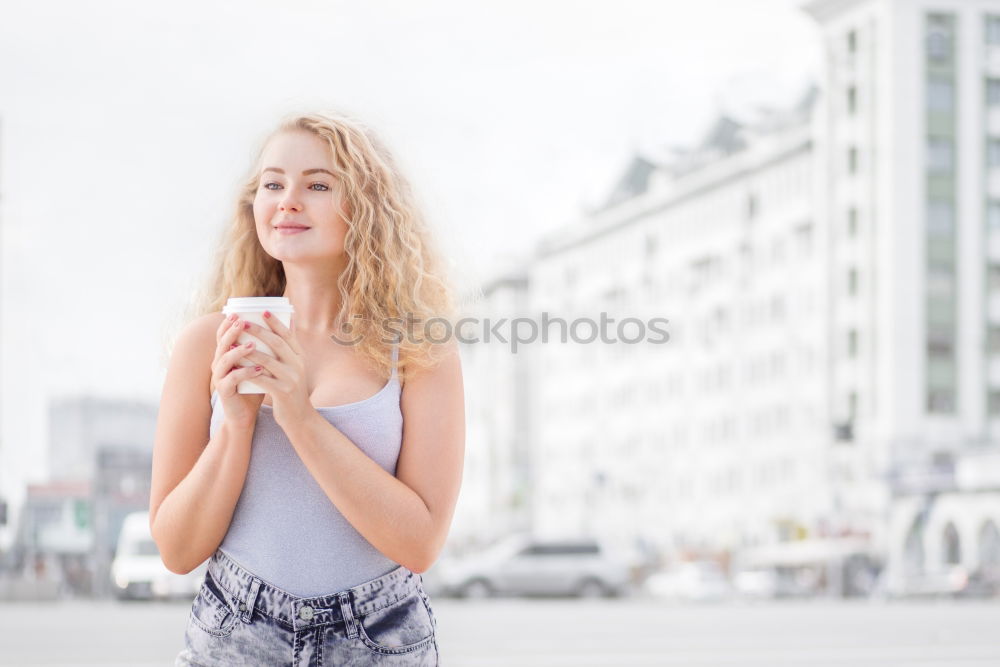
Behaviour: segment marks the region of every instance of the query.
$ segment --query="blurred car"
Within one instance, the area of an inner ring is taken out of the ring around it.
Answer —
[[[207,570],[207,561],[187,574],[179,574],[169,571],[163,563],[157,547],[150,533],[148,512],[134,512],[125,517],[118,539],[116,553],[111,566],[112,590],[118,599],[155,599],[192,598],[197,594]]]
[[[733,578],[733,588],[738,597],[746,599],[769,599],[779,597],[779,592],[781,585],[777,573],[772,569],[741,570]]]
[[[961,565],[951,565],[944,568],[918,573],[891,576],[887,572],[879,580],[873,596],[878,599],[925,598],[992,598],[1000,596],[1000,570],[993,566],[982,566],[971,572]]]
[[[969,574],[966,585],[959,593],[959,597],[980,598],[994,598],[1000,596],[1000,569],[996,566],[982,566]]]
[[[561,540],[540,540],[525,534],[516,534],[503,539],[481,552],[461,558],[454,557],[443,559],[437,564],[432,580],[438,593],[442,595],[472,598],[499,596],[559,596],[604,597],[625,594],[630,586],[629,564],[621,555],[613,555],[599,541],[591,539]]]
[[[733,577],[733,591],[738,598],[746,600],[769,599],[804,598],[814,597],[820,593],[820,579],[816,569],[804,567],[797,568],[785,567],[759,567],[737,571]]]
[[[873,592],[873,598],[882,600],[912,598],[931,598],[962,597],[964,591],[969,590],[970,576],[964,567],[956,565],[943,568],[922,572],[903,573],[898,571],[884,571]]]
[[[680,601],[703,602],[711,602],[725,600],[732,596],[732,588],[719,564],[714,561],[691,561],[682,563],[673,569],[654,573],[648,577],[644,583],[644,590],[649,596]]]

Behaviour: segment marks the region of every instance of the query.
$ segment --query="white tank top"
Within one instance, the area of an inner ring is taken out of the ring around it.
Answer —
[[[266,582],[299,597],[320,596],[342,591],[390,572],[400,566],[372,546],[343,516],[305,467],[285,433],[274,420],[272,407],[262,404],[256,420],[248,472],[229,529],[219,548],[234,560]],[[317,408],[318,412],[386,471],[394,476],[402,439],[401,388],[397,376],[398,344],[392,350],[392,374],[385,386],[375,395],[363,400],[343,405]],[[217,392],[213,392],[210,434],[214,434],[224,418]]]

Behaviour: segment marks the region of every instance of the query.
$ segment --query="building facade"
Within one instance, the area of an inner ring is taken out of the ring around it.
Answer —
[[[807,533],[832,531],[839,520],[830,473],[834,445],[824,367],[828,342],[825,327],[825,237],[814,215],[816,181],[812,123],[817,94],[809,89],[795,107],[748,124],[721,117],[695,151],[668,159],[639,156],[626,171],[604,209],[544,239],[532,268],[533,313],[559,313],[579,326],[579,340],[538,345],[537,404],[542,415],[536,430],[536,528],[540,533],[588,532],[616,542],[649,541],[667,554],[690,550],[731,551]],[[582,320],[608,320],[607,337],[587,343]],[[655,334],[657,317],[667,321],[668,341]]]
[[[892,581],[958,564],[970,571],[1000,565],[1000,183],[1000,3],[996,0],[817,0],[802,7],[815,19],[824,59],[818,82],[788,109],[748,118],[720,118],[692,150],[636,155],[603,207],[544,237],[526,268],[529,312],[550,336],[532,347],[531,385],[536,416],[530,424],[533,530],[545,535],[590,533],[617,542],[654,544],[668,559],[692,553],[741,554],[758,564],[765,552],[780,560],[783,543],[816,559],[851,556],[844,544],[884,562]],[[649,322],[666,318],[669,342],[654,342]]]
[[[997,460],[1000,410],[1000,307],[1000,107],[1000,3],[993,1],[874,0],[849,2],[827,0],[806,6],[821,27],[826,56],[823,86],[827,93],[817,155],[831,174],[821,207],[832,229],[847,228],[831,252],[834,269],[859,270],[858,305],[835,301],[832,324],[836,336],[858,331],[859,362],[832,379],[836,396],[856,394],[855,432],[862,450],[871,453],[856,468],[876,486],[883,481],[886,500],[884,549],[888,557],[890,585],[897,588],[922,575],[961,565],[967,572],[1000,567],[1000,465]]]

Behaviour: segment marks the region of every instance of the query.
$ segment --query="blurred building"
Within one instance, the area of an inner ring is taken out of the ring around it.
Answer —
[[[831,270],[854,286],[859,298],[831,312],[831,332],[837,338],[856,336],[857,358],[850,364],[839,364],[832,378],[834,397],[857,396],[854,429],[860,454],[854,473],[887,481],[886,531],[882,545],[889,551],[889,578],[897,581],[959,564],[970,570],[1000,566],[1000,312],[1000,3],[993,0],[826,2],[806,6],[821,26],[826,52],[824,117],[818,138],[819,158],[830,175],[819,210],[828,215],[831,233]]]
[[[810,88],[793,107],[751,121],[720,117],[697,146],[688,152],[635,156],[602,208],[544,239],[532,268],[532,310],[563,317],[577,338],[538,346],[538,424],[536,529],[544,533],[588,532],[628,544],[644,537],[668,553],[695,551],[721,552],[812,534],[830,533],[843,518],[838,511],[831,459],[845,434],[836,432],[826,384],[828,274],[825,266],[826,238],[814,212],[820,178],[815,167],[813,132],[817,92]],[[654,318],[663,318],[668,340],[650,328]],[[869,530],[863,516],[840,528]],[[596,337],[591,331],[603,315],[607,323]]]
[[[22,588],[20,595],[9,592],[10,597],[49,597],[72,592],[89,592],[92,586],[89,563],[94,544],[91,522],[91,489],[88,481],[64,481],[28,485],[25,502],[21,508],[20,518],[9,565],[27,583],[34,587],[30,590]]]
[[[791,106],[738,117],[720,117],[690,149],[644,150],[627,165],[604,205],[545,237],[525,269],[528,310],[549,336],[530,346],[534,418],[523,422],[532,443],[532,527],[542,534],[594,533],[617,542],[648,541],[669,556],[741,554],[743,562],[816,565],[833,593],[850,592],[859,555],[916,573],[960,563],[970,569],[1000,563],[1000,184],[1000,0],[817,0],[803,7],[815,20],[824,55],[820,81]],[[666,345],[648,325],[655,317],[668,318]],[[479,415],[469,427],[495,428]]]
[[[157,407],[146,402],[84,396],[52,399],[49,404],[49,479],[93,479],[99,463],[97,453],[100,448],[129,449],[151,452],[156,423]]]
[[[467,404],[467,442],[461,494],[449,539],[449,547],[458,551],[483,545],[511,532],[527,530],[531,524],[531,432],[533,396],[531,369],[534,347],[523,348],[513,355],[507,340],[508,327],[502,326],[495,335],[489,331],[498,320],[508,320],[526,314],[529,288],[527,275],[523,267],[515,262],[494,273],[481,288],[466,316],[472,318],[460,329]]]
[[[20,510],[16,535],[7,564],[16,574],[41,586],[57,583],[62,594],[104,596],[110,593],[109,574],[119,532],[125,517],[131,512],[148,510],[150,490],[153,439],[155,434],[156,407],[141,402],[109,400],[87,397],[54,399],[50,404],[50,471],[46,482],[29,485],[25,501]]]

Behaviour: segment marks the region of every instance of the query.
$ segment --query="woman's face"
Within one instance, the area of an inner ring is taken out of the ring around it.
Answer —
[[[262,155],[260,182],[253,203],[253,211],[258,237],[266,252],[279,261],[301,262],[311,260],[325,260],[341,256],[344,251],[344,239],[347,229],[346,208],[343,204],[339,180],[334,177],[330,149],[323,140],[306,131],[287,131],[274,136],[267,144]],[[303,230],[281,229],[282,224],[293,224],[308,227]]]

